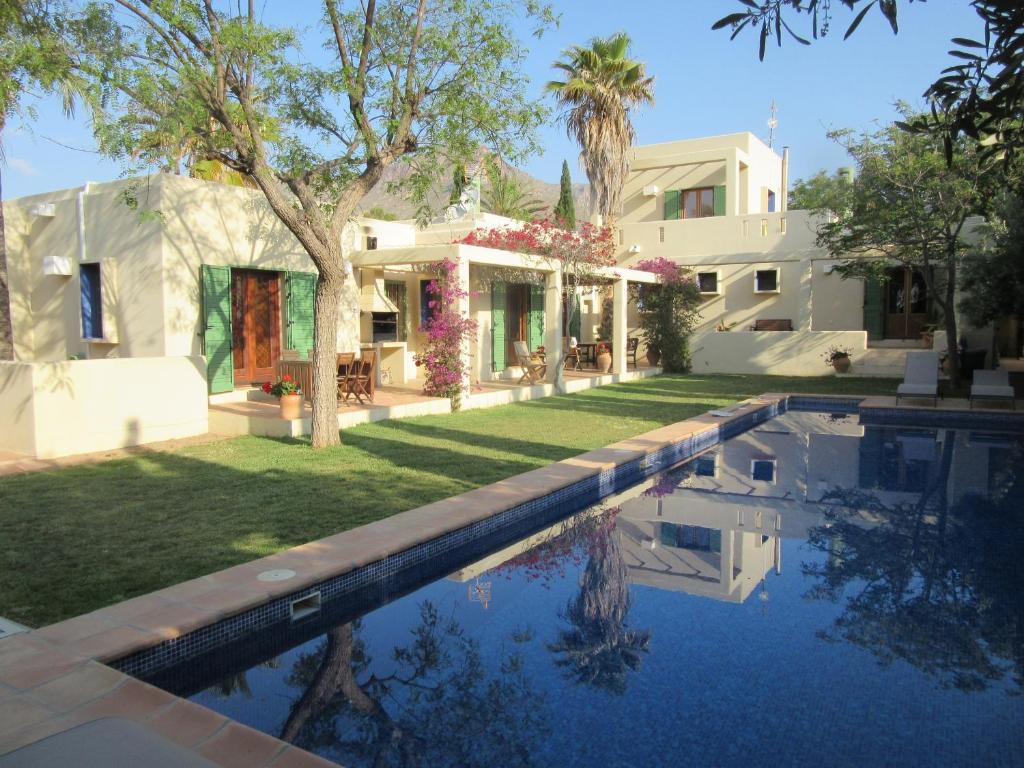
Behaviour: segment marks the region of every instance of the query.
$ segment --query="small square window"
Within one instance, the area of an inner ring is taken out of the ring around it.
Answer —
[[[709,454],[711,455],[702,456],[697,459],[695,463],[695,475],[705,477],[715,477],[717,473],[717,454]]]
[[[775,484],[776,464],[776,459],[756,459],[751,461],[751,478],[756,481]]]
[[[780,288],[779,269],[764,269],[762,270],[756,270],[754,276],[754,289],[755,293],[780,293]]]
[[[378,247],[378,240],[376,236],[366,236],[366,250],[376,250]]]
[[[697,272],[697,282],[700,294],[719,294],[719,276],[717,271],[713,272]]]

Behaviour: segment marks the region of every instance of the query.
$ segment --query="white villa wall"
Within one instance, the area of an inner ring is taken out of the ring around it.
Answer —
[[[40,458],[49,458],[100,451],[202,434],[208,431],[206,369],[205,359],[201,357],[147,357],[131,358],[0,364],[0,419],[6,428],[0,432],[0,448]]]
[[[863,331],[830,331],[758,332],[740,331],[716,332],[712,330],[696,334],[691,340],[694,373],[727,373],[802,376],[826,375],[830,369],[826,367],[823,356],[832,345],[851,349],[854,360],[867,349],[867,333]]]
[[[72,356],[93,357],[120,357],[164,354],[161,314],[163,303],[160,281],[160,224],[128,209],[123,198],[131,183],[120,181],[5,201],[7,249],[16,358],[24,361],[65,360]],[[79,263],[99,261],[102,284],[104,343],[82,339]],[[44,275],[43,260],[51,255],[70,259],[71,275]],[[54,217],[35,216],[33,208],[44,203],[54,204]],[[84,216],[84,254],[79,238],[79,196]],[[143,188],[138,191],[145,205]]]

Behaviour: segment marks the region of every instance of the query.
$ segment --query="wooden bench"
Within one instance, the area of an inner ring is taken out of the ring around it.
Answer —
[[[791,319],[757,319],[750,327],[750,331],[794,331]]]

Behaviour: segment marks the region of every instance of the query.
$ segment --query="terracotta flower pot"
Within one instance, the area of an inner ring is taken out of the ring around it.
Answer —
[[[302,415],[302,394],[288,394],[280,396],[280,412],[281,418],[289,420],[301,419]]]
[[[661,357],[660,351],[654,348],[649,347],[646,354],[646,358],[648,362],[652,366],[656,366],[659,364]]]
[[[612,355],[606,350],[599,353],[596,358],[596,364],[600,373],[607,373],[610,371],[612,364]]]
[[[849,356],[843,356],[841,357],[837,357],[832,360],[833,369],[838,373],[845,374],[850,370],[851,364],[851,360]]]

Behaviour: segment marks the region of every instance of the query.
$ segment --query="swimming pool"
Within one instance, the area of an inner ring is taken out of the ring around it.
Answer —
[[[425,583],[414,573],[391,574],[302,621],[254,635],[149,677],[153,683],[344,765],[558,765],[563,766],[790,765],[1024,765],[1024,443],[1019,436],[980,431],[861,425],[853,414],[790,411],[732,438],[697,457],[471,561],[453,554],[445,576]],[[445,570],[445,561],[435,560],[418,575]]]

